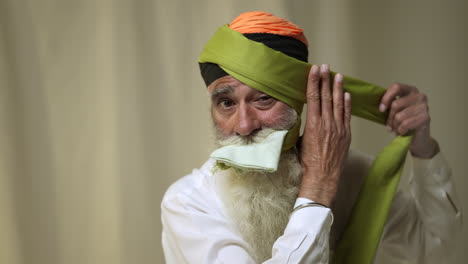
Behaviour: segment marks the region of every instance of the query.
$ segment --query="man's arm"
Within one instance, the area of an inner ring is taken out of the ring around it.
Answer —
[[[383,264],[388,263],[451,263],[450,259],[456,247],[457,236],[460,232],[462,216],[461,210],[451,177],[451,171],[442,154],[440,153],[430,159],[422,159],[412,156],[407,165],[411,167],[409,171],[409,185],[402,184],[394,199],[377,254],[375,263]]]
[[[392,251],[397,248],[402,252],[414,252],[412,261],[419,263],[448,263],[447,259],[453,251],[455,245],[457,234],[460,230],[462,221],[460,208],[451,177],[451,171],[440,150],[437,142],[430,136],[430,118],[427,96],[419,91],[416,87],[406,84],[394,83],[386,92],[382,98],[380,108],[381,112],[388,111],[387,129],[394,132],[398,135],[404,135],[412,131],[413,137],[410,148],[412,167],[410,179],[408,188],[399,191],[395,197],[391,213],[391,218],[388,220],[381,248],[382,254],[391,253],[385,259],[390,259]],[[394,243],[399,240],[400,246]],[[406,249],[402,248],[402,245],[406,245]],[[383,263],[394,263],[391,261]]]

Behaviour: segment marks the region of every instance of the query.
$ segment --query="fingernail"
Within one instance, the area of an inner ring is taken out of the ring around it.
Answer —
[[[385,112],[386,108],[387,107],[383,104],[380,104],[379,107],[380,112]]]
[[[318,74],[319,70],[319,69],[318,65],[315,65],[315,63],[312,67],[312,73],[314,74]]]
[[[388,125],[386,127],[388,132],[392,132],[392,127]]]
[[[345,100],[350,100],[351,95],[349,94],[351,93],[345,92],[344,96]]]
[[[335,78],[336,82],[340,82],[340,84],[343,80],[343,75],[339,73],[337,74],[336,74]]]
[[[323,64],[322,63],[321,68],[322,73],[324,73],[328,72],[328,68],[329,68],[327,64]]]

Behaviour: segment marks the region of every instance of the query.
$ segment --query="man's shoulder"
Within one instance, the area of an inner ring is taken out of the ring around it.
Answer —
[[[212,169],[214,165],[215,161],[210,159],[199,168],[193,169],[191,173],[184,176],[169,186],[163,198],[163,202],[167,202],[171,200],[178,199],[184,199],[205,193],[211,191],[214,186]]]

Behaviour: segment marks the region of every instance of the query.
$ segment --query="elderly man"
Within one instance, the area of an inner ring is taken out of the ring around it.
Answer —
[[[328,65],[311,65],[307,63],[308,43],[300,28],[288,21],[264,12],[248,12],[241,15],[228,25],[220,28],[206,46],[199,59],[201,71],[211,97],[211,111],[219,147],[202,167],[174,183],[165,194],[162,202],[163,246],[167,263],[407,263],[447,263],[454,241],[453,237],[461,224],[461,215],[454,188],[450,179],[450,170],[443,158],[437,143],[430,135],[430,120],[426,96],[410,85],[394,84],[387,90],[331,71]],[[385,124],[399,136],[374,160],[366,155],[349,149],[351,139],[350,120],[352,114]],[[303,103],[307,103],[304,135],[299,139],[300,119]],[[399,180],[407,150],[409,150],[411,163],[406,175]]]

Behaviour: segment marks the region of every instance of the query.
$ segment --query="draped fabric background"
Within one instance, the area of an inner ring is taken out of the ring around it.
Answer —
[[[466,123],[467,101],[466,72],[468,37],[466,33],[468,5],[466,1],[374,1],[370,0],[344,1],[294,0],[231,1],[199,0],[195,1],[55,0],[0,0],[0,264],[164,263],[161,246],[160,202],[164,192],[170,184],[204,162],[213,147],[208,97],[198,71],[196,59],[204,43],[219,26],[230,21],[241,12],[251,10],[265,10],[290,19],[305,29],[310,43],[310,61],[316,63],[329,63],[334,70],[386,86],[395,81],[414,84],[429,96],[434,134],[451,164],[462,203],[468,201],[466,173],[468,169],[466,157],[468,129]],[[374,154],[391,139],[385,128],[355,119],[353,123],[353,146]],[[458,264],[466,257],[468,234],[465,228],[457,253]]]

